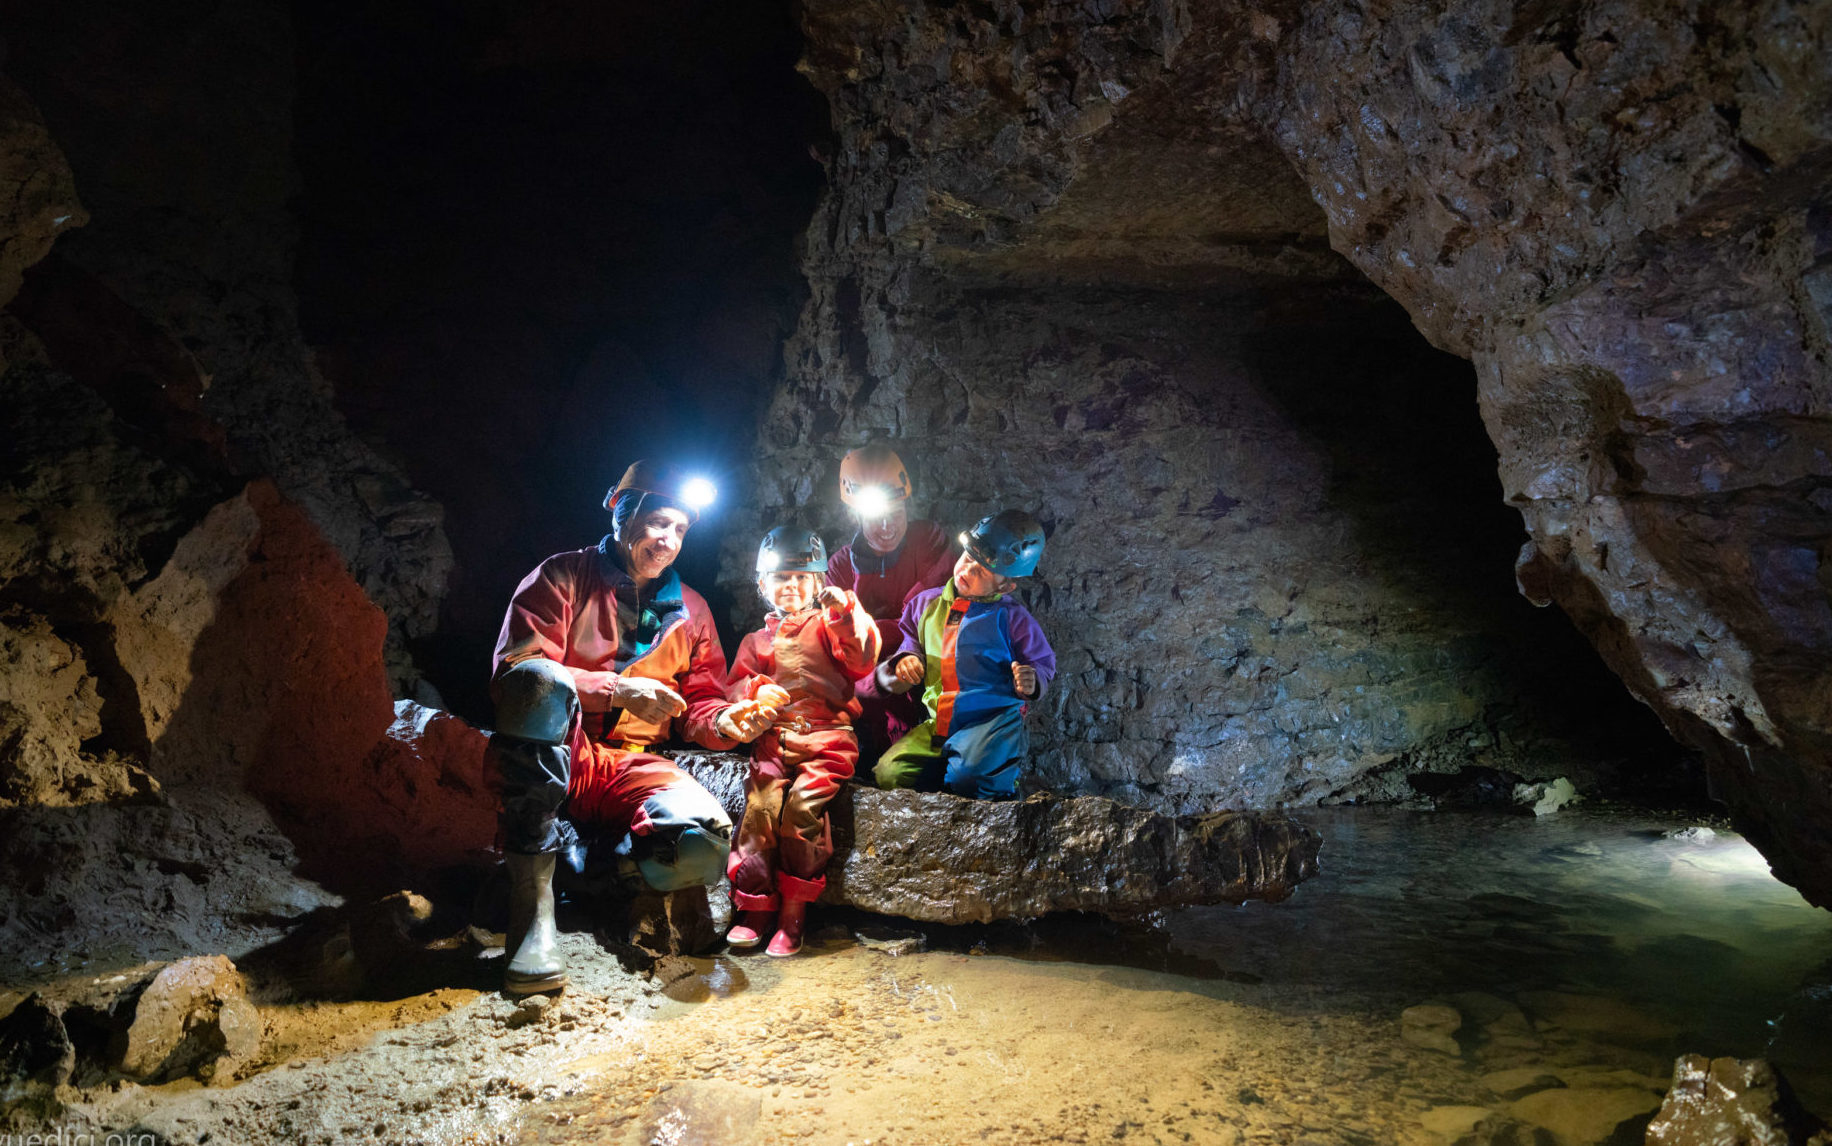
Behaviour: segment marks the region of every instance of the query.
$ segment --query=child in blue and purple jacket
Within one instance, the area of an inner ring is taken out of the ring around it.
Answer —
[[[1024,511],[1008,510],[983,519],[961,538],[964,550],[947,585],[918,594],[905,607],[900,620],[901,646],[877,668],[880,688],[902,694],[921,684],[930,719],[912,729],[886,752],[873,770],[879,787],[946,791],[969,798],[1015,798],[1020,765],[1030,746],[1023,719],[1027,703],[1040,698],[1056,671],[1055,656],[1032,613],[1010,596],[1018,578],[1034,573],[1045,547],[1040,523]]]

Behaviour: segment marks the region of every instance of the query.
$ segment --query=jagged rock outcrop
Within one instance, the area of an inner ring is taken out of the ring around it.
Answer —
[[[0,591],[6,603],[0,649],[9,657],[0,678],[0,818],[0,976],[37,978],[53,967],[96,959],[176,957],[202,950],[241,950],[331,899],[323,888],[293,873],[299,863],[330,880],[382,879],[385,858],[365,854],[364,821],[397,817],[360,787],[362,772],[393,717],[383,655],[387,623],[304,512],[264,479],[244,484],[208,458],[181,449],[166,457],[161,437],[118,416],[92,389],[42,366],[15,362],[0,381],[13,424],[0,448]]]
[[[401,688],[411,683],[400,640],[431,631],[451,563],[438,509],[344,425],[298,331],[291,277],[297,227],[290,200],[297,190],[291,162],[292,42],[290,10],[274,0],[252,0],[156,13],[116,0],[85,0],[79,3],[9,7],[0,30],[11,45],[7,69],[44,112],[44,124],[70,163],[61,180],[50,166],[38,180],[67,188],[71,173],[93,220],[60,242],[55,257],[94,281],[78,301],[108,294],[166,343],[157,355],[141,345],[131,359],[95,351],[122,338],[119,321],[100,331],[82,325],[109,321],[110,307],[15,314],[26,326],[56,326],[44,340],[53,364],[106,392],[128,371],[154,364],[180,375],[144,379],[154,391],[187,392],[226,436],[234,468],[248,476],[269,475],[335,545],[366,592],[393,623],[392,668]],[[41,229],[22,231],[21,243],[42,241]],[[26,45],[58,45],[57,50],[23,50]]]
[[[1647,1130],[1647,1146],[1714,1146],[1721,1143],[1746,1143],[1752,1146],[1832,1146],[1832,1129],[1801,1107],[1783,1078],[1763,1059],[1710,1058],[1690,1053],[1676,1060],[1671,1090]]]
[[[737,538],[797,514],[845,537],[833,488],[839,454],[872,437],[896,440],[917,472],[918,509],[960,529],[1000,505],[1035,510],[1051,534],[1041,582],[1027,596],[1056,645],[1062,673],[1035,725],[1036,774],[1044,784],[1176,812],[1359,796],[1370,771],[1481,764],[1546,781],[1571,760],[1582,770],[1607,750],[1570,740],[1583,723],[1632,742],[1636,718],[1571,679],[1571,659],[1587,655],[1557,620],[1533,615],[1512,598],[1504,567],[1519,545],[1517,522],[1468,480],[1491,465],[1468,399],[1461,417],[1442,408],[1470,380],[1465,366],[1429,351],[1330,244],[1326,220],[1274,142],[1268,113],[1290,12],[1225,3],[997,4],[960,8],[826,1],[804,6],[805,72],[832,102],[836,140],[829,193],[808,233],[804,263],[812,295],[761,433],[765,448]],[[728,546],[726,576],[743,577],[750,551]]]
[[[1279,39],[1278,138],[1329,217],[1332,245],[1403,304],[1434,343],[1475,359],[1483,417],[1500,453],[1501,481],[1533,539],[1520,557],[1522,590],[1569,612],[1632,691],[1711,761],[1714,785],[1779,874],[1820,904],[1832,905],[1832,607],[1827,591],[1832,551],[1832,202],[1826,193],[1832,165],[1832,5],[1780,3],[1667,8],[1627,1],[1528,7],[1474,1],[1424,10],[1313,3]]]
[[[17,295],[24,270],[44,258],[58,235],[87,223],[89,215],[78,198],[68,163],[48,132],[39,111],[25,92],[9,80],[0,76],[0,185],[4,214],[0,219],[0,307]]]

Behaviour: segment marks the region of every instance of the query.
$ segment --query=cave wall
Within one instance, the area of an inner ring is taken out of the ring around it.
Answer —
[[[298,333],[291,290],[290,37],[284,4],[186,4],[156,13],[105,4],[4,7],[0,20],[11,77],[0,81],[0,175],[13,191],[0,207],[0,395],[8,430],[0,442],[0,979],[22,983],[94,965],[252,948],[297,918],[398,869],[387,829],[414,822],[375,790],[414,788],[418,772],[370,766],[394,716],[390,689],[411,679],[401,640],[432,619],[448,561],[437,510],[345,429]],[[435,793],[421,806],[448,812]]]
[[[832,185],[805,240],[812,299],[787,350],[789,376],[765,416],[756,486],[744,512],[755,532],[794,515],[845,537],[832,489],[841,452],[874,437],[894,440],[918,474],[918,508],[957,530],[1004,504],[1036,511],[1051,533],[1043,580],[1027,596],[1056,645],[1063,674],[1034,727],[1038,781],[1176,810],[1394,795],[1378,773],[1483,765],[1537,778],[1564,773],[1594,785],[1602,759],[1660,748],[1620,693],[1595,696],[1590,654],[1514,596],[1510,571],[1519,525],[1499,504],[1467,364],[1431,351],[1385,298],[1328,248],[1326,222],[1269,139],[1215,80],[1272,82],[1250,14],[1198,23],[1182,5],[902,7],[807,4],[805,72],[832,100],[837,148],[827,161]],[[725,574],[743,578],[751,555],[739,530]]]
[[[1832,904],[1832,463],[1832,215],[1828,215],[1832,146],[1832,6],[1823,3],[1514,5],[1471,2],[1408,11],[1311,4],[1291,27],[1274,99],[1280,142],[1329,216],[1332,244],[1400,302],[1434,343],[1472,358],[1507,500],[1520,510],[1532,541],[1521,557],[1522,586],[1570,612],[1625,683],[1681,738],[1708,753],[1714,785],[1781,876],[1821,904]]]
[[[887,416],[926,388],[959,345],[952,311],[911,309],[936,276],[957,285],[989,277],[1012,289],[1145,287],[1170,297],[1322,288],[1342,280],[1341,258],[1403,306],[1421,335],[1475,364],[1475,398],[1498,455],[1499,490],[1526,524],[1519,585],[1534,603],[1558,602],[1632,694],[1712,761],[1713,784],[1780,873],[1821,903],[1832,899],[1832,770],[1828,769],[1827,428],[1827,4],[1458,3],[1372,7],[1351,3],[1001,3],[907,8],[832,0],[804,5],[805,73],[830,98],[839,145],[829,164],[833,187],[810,231],[806,267],[815,295],[791,354],[789,391],[813,409],[775,408],[769,432],[804,453],[763,482],[769,512],[804,498],[790,474],[872,435],[902,436],[943,457],[974,434]],[[1363,618],[1384,636],[1406,604],[1369,592]],[[1047,482],[1010,490],[1061,521]],[[1000,387],[994,380],[953,363],[956,388]],[[1181,337],[1182,302],[1149,303]],[[1127,402],[1128,413],[1175,402],[1160,391]],[[1445,384],[1443,403],[1468,403],[1468,383]],[[1272,584],[1276,562],[1243,575]],[[1258,741],[1283,755],[1289,738]]]
[[[285,494],[306,508],[392,623],[393,673],[399,688],[412,683],[403,640],[432,630],[452,560],[437,507],[345,426],[299,332],[292,280],[298,225],[293,212],[299,186],[291,155],[295,44],[288,4],[275,0],[140,5],[110,0],[4,6],[0,13],[8,73],[30,96],[68,162],[91,220],[61,239],[37,295],[69,294],[71,278],[85,283],[86,298],[26,297],[12,312],[26,324],[45,323],[44,341],[54,362],[98,386],[123,391],[122,372],[139,368],[142,388],[191,393],[239,471],[272,475]],[[96,330],[97,294],[147,324],[132,360],[91,361],[93,343],[122,336]],[[145,370],[148,337],[163,339],[158,373]]]

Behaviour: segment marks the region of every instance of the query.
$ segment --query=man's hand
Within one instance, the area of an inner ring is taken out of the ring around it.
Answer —
[[[735,703],[720,712],[715,721],[715,728],[722,737],[742,743],[749,743],[773,727],[777,716],[775,708],[767,707],[758,700],[743,700]]]
[[[831,613],[837,615],[842,614],[849,606],[848,597],[846,591],[836,586],[828,585],[823,588],[818,595],[817,600],[822,605]]]
[[[1011,666],[1015,692],[1020,698],[1029,699],[1037,694],[1039,687],[1038,677],[1034,668],[1030,665],[1012,661]]]
[[[642,677],[620,676],[610,692],[611,706],[623,709],[645,723],[660,724],[686,711],[686,703],[676,691],[660,681]]]
[[[913,686],[923,682],[926,670],[922,659],[914,655],[906,654],[895,665],[893,670],[897,680],[907,686]]]

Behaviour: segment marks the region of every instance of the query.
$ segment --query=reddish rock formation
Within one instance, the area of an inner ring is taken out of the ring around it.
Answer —
[[[367,832],[385,838],[384,848],[403,872],[425,872],[448,866],[476,865],[495,843],[497,796],[483,758],[489,735],[452,714],[402,700],[394,704],[394,720],[351,780],[348,792],[373,809]]]

